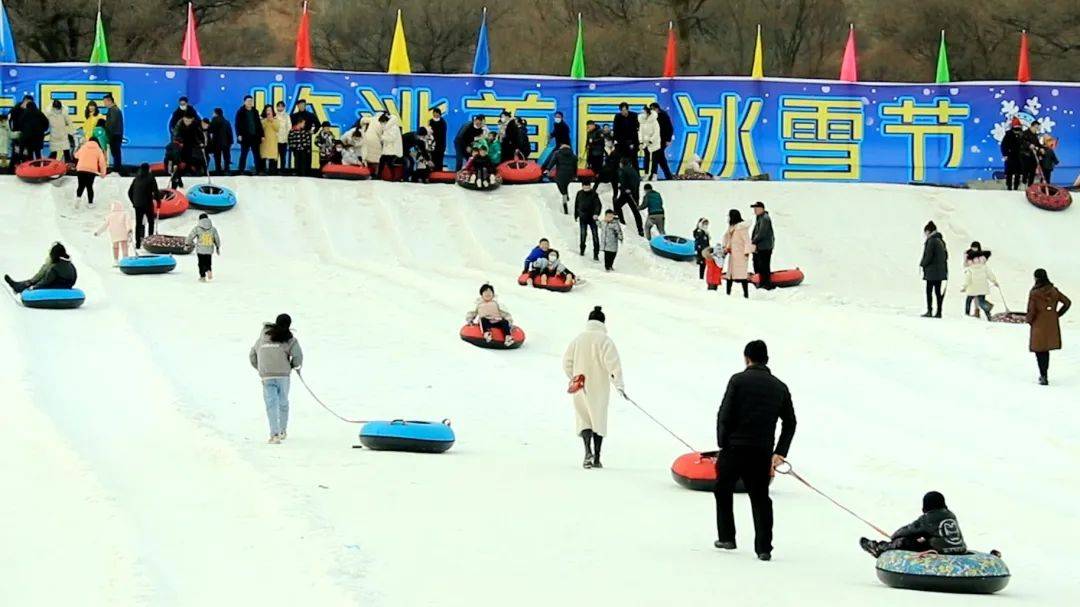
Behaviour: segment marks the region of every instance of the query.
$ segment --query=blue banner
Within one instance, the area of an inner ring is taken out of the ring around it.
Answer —
[[[583,155],[586,121],[609,122],[623,100],[635,110],[655,100],[669,113],[675,128],[674,140],[665,153],[676,172],[699,157],[703,169],[725,180],[769,173],[772,179],[957,184],[990,177],[1003,166],[998,143],[1014,117],[1026,125],[1038,119],[1044,133],[1060,139],[1056,183],[1072,183],[1080,166],[1080,137],[1075,110],[1080,106],[1080,86],[1069,83],[959,83],[940,85],[870,83],[850,84],[827,81],[698,77],[667,79],[572,79],[529,76],[401,75],[262,68],[192,68],[147,65],[5,64],[0,65],[0,111],[16,104],[24,94],[33,94],[43,108],[58,98],[80,125],[86,103],[111,93],[125,112],[125,162],[160,161],[168,139],[167,124],[179,96],[186,94],[204,117],[220,106],[230,120],[246,94],[254,94],[257,107],[282,101],[291,109],[296,99],[305,99],[316,114],[343,133],[358,117],[385,111],[398,115],[406,131],[427,124],[432,108],[441,108],[447,118],[449,140],[469,116],[480,115],[493,125],[504,108],[527,120],[534,158],[547,147],[555,110],[563,112],[574,134],[575,150]],[[452,165],[453,144],[448,142],[448,165]]]

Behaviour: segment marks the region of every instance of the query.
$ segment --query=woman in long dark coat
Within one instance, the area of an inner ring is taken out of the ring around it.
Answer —
[[[1029,295],[1026,319],[1031,326],[1029,348],[1035,354],[1040,372],[1039,383],[1048,386],[1048,371],[1050,351],[1061,349],[1062,343],[1059,319],[1070,309],[1071,301],[1050,282],[1046,270],[1038,269],[1034,272],[1035,284]]]

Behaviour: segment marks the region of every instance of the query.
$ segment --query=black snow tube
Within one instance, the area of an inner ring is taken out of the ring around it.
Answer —
[[[1005,588],[1010,580],[1010,572],[999,555],[984,553],[971,553],[960,555],[944,555],[933,553],[928,554],[897,550],[884,552],[877,560],[876,571],[880,581],[893,588],[935,592],[974,594],[992,594]]]

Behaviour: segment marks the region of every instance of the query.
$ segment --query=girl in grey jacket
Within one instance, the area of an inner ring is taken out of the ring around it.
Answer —
[[[615,217],[615,212],[610,209],[605,211],[604,218],[601,224],[601,241],[604,258],[605,270],[610,272],[613,268],[613,263],[619,248],[619,243],[623,241],[623,231],[620,223]]]
[[[212,256],[215,252],[220,256],[221,241],[217,230],[212,223],[207,213],[201,213],[196,228],[193,228],[188,237],[188,242],[194,245],[198,260],[199,277],[200,283],[213,279],[212,264]]]
[[[287,314],[280,314],[274,323],[265,323],[259,337],[250,350],[249,359],[252,366],[257,370],[262,381],[265,405],[270,428],[270,444],[277,444],[286,438],[289,407],[288,396],[291,371],[295,369],[299,370],[303,362],[303,354],[300,345],[291,332],[291,317]]]

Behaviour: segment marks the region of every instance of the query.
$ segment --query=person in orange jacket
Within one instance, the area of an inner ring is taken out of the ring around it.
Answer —
[[[106,177],[106,163],[105,156],[97,141],[92,138],[86,141],[75,154],[78,185],[76,196],[76,205],[78,205],[84,191],[87,193],[88,204],[92,206],[94,202],[94,183],[97,176]]]

